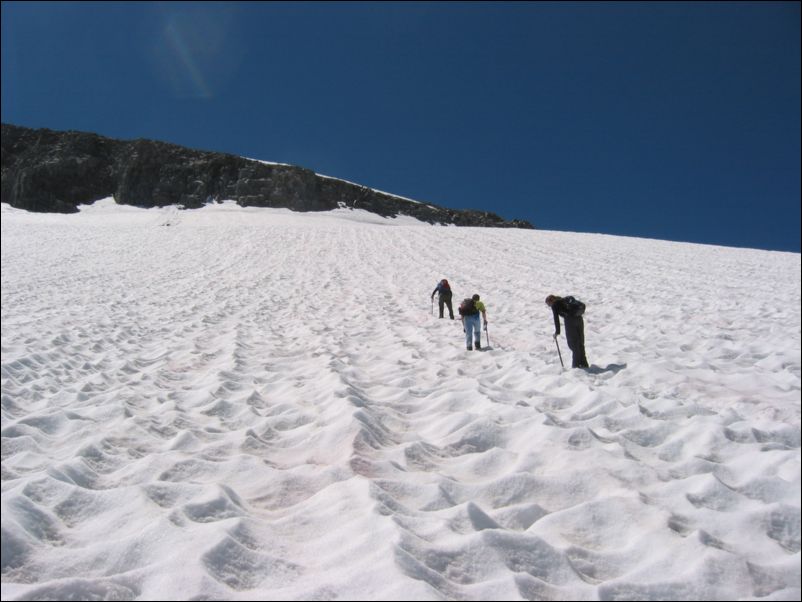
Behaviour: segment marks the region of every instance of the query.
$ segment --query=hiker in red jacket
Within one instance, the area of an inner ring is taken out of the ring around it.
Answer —
[[[454,316],[452,304],[452,292],[449,284],[446,279],[442,279],[437,285],[431,295],[432,300],[434,297],[435,293],[439,293],[439,316],[442,320],[444,316],[444,305],[448,308],[450,319],[454,320]]]

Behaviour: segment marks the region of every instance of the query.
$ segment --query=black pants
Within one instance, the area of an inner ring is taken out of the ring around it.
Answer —
[[[439,317],[442,318],[444,317],[444,303],[448,309],[450,318],[454,319],[452,304],[452,295],[439,295]]]
[[[572,365],[573,368],[585,368],[590,367],[586,358],[584,344],[584,322],[582,316],[578,317],[564,317],[565,332],[568,345],[573,354]]]

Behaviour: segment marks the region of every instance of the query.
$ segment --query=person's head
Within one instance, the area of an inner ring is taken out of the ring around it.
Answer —
[[[475,294],[472,296],[472,300],[474,301],[478,301],[480,298],[481,297],[477,294]]]
[[[548,306],[552,306],[558,299],[559,298],[554,295],[548,295],[545,300],[545,302]]]

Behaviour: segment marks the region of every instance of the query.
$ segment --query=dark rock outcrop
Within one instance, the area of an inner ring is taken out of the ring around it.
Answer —
[[[194,150],[161,142],[146,140],[120,141],[89,133],[70,131],[64,132],[2,124],[2,200],[14,207],[32,211],[69,213],[78,211],[77,206],[112,196],[119,203],[146,208],[176,204],[188,209],[198,208],[209,202],[230,199],[243,206],[278,207],[299,211],[322,211],[343,207],[356,207],[387,217],[407,215],[426,222],[470,226],[533,228],[524,220],[507,221],[490,212],[453,210],[426,203],[419,203],[332,178],[320,176],[310,170],[296,166],[268,164],[227,154]]]

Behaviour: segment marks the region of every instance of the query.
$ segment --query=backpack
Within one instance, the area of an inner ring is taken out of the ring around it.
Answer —
[[[458,309],[460,316],[467,316],[474,315],[479,313],[475,306],[475,302],[470,298],[465,298],[461,303]]]
[[[563,300],[567,315],[573,317],[579,317],[583,315],[585,310],[585,304],[572,296],[566,296]]]
[[[450,286],[447,280],[443,279],[438,285],[438,289],[440,293],[440,294],[447,295],[451,295],[452,291],[451,292]]]

